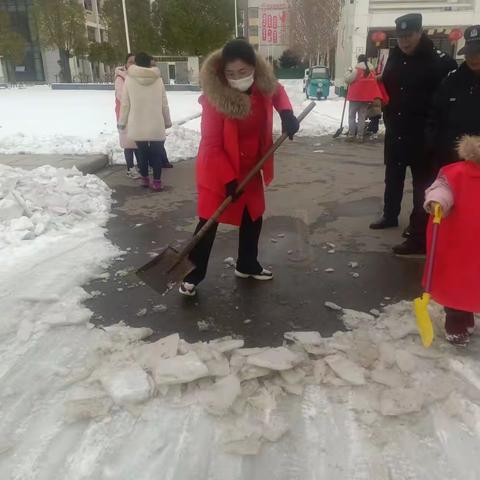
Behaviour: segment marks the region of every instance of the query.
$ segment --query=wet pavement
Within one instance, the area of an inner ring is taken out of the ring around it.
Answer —
[[[185,299],[173,291],[163,297],[140,283],[132,271],[148,261],[167,244],[178,244],[190,237],[196,223],[195,210],[194,162],[190,160],[176,164],[174,169],[164,171],[165,192],[157,193],[143,190],[127,177],[122,167],[109,168],[98,174],[114,191],[113,216],[108,225],[108,237],[125,252],[121,260],[114,262],[108,272],[111,277],[93,282],[86,288],[96,294],[87,304],[95,313],[94,322],[105,325],[122,321],[131,326],[148,326],[155,331],[153,339],[176,332],[188,341],[205,340],[226,335],[243,336],[249,346],[282,344],[283,332],[294,330],[317,330],[326,336],[344,327],[336,312],[326,309],[324,303],[329,300],[343,307],[366,311],[403,299],[410,299],[419,293],[422,264],[420,260],[397,258],[391,254],[391,246],[400,241],[401,228],[383,232],[372,232],[367,226],[380,213],[383,190],[382,143],[353,145],[329,138],[301,138],[283,147],[277,156],[275,181],[267,192],[267,208],[260,246],[260,260],[265,267],[271,267],[275,275],[274,281],[265,283],[233,278],[233,269],[223,262],[228,257],[236,257],[237,231],[229,227],[221,227],[214,247],[207,279],[202,283],[197,298]],[[406,227],[411,194],[407,194],[403,223]],[[349,267],[349,262],[358,262],[358,268]]]

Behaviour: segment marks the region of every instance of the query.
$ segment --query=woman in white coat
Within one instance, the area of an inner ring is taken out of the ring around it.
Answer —
[[[151,67],[152,57],[145,53],[140,53],[135,56],[136,64],[129,67],[123,93],[118,126],[121,130],[126,129],[127,135],[136,142],[139,152],[139,162],[141,178],[143,187],[150,187],[156,191],[162,190],[161,176],[162,170],[162,165],[165,160],[165,151],[164,144],[166,137],[166,129],[172,126],[166,92],[159,70]],[[150,164],[153,170],[153,182],[150,183],[148,168]]]

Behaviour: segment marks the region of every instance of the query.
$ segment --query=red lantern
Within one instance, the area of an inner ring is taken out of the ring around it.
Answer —
[[[456,42],[462,38],[463,37],[463,33],[461,29],[455,28],[456,29],[452,29],[448,37],[451,43],[452,42]]]
[[[376,44],[377,47],[379,47],[381,43],[385,41],[387,37],[386,33],[382,31],[375,31],[377,32],[373,32],[371,36],[372,41]]]

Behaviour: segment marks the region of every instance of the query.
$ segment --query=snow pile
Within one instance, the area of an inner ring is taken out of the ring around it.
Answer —
[[[36,86],[23,89],[0,90],[0,154],[30,153],[43,154],[55,153],[60,154],[88,154],[99,153],[108,154],[114,163],[124,163],[123,153],[119,146],[114,111],[114,91],[64,91],[52,90],[46,86]],[[182,124],[176,125],[167,132],[166,148],[171,161],[196,157],[200,137],[200,121],[196,119],[182,123],[202,111],[198,102],[199,92],[167,92],[173,122]],[[339,127],[343,101],[333,95],[331,99],[317,103],[317,107],[303,123],[300,135],[313,136],[333,133]],[[302,80],[284,80],[284,83],[297,115],[308,103],[302,90]],[[275,130],[278,134],[281,129],[279,118],[275,114]]]
[[[99,329],[89,322],[92,313],[81,304],[88,295],[80,285],[100,276],[119,251],[104,238],[111,193],[98,178],[79,176],[78,172],[43,168],[28,174],[22,170],[0,167],[0,201],[4,202],[1,218],[3,244],[0,256],[0,479],[124,479],[149,480],[159,478],[190,480],[202,478],[244,480],[256,478],[290,480],[294,478],[379,479],[461,480],[480,477],[478,454],[480,446],[480,345],[476,336],[467,350],[456,350],[439,337],[429,351],[420,346],[410,303],[405,302],[385,308],[379,317],[337,307],[348,330],[323,339],[319,332],[287,332],[282,347],[246,348],[242,339],[228,337],[207,342],[188,343],[175,334],[151,343],[145,341],[154,333],[148,328],[129,328],[123,323]],[[18,220],[30,219],[26,235],[14,234]],[[37,231],[33,216],[42,217],[44,231]],[[441,308],[433,307],[433,318],[440,322]],[[28,184],[36,196],[29,196]]]

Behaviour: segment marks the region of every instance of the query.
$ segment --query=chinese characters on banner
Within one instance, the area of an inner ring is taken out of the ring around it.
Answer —
[[[264,4],[260,9],[261,35],[261,44],[268,45],[275,45],[284,44],[286,40],[287,28],[287,16],[288,6],[285,4]]]

